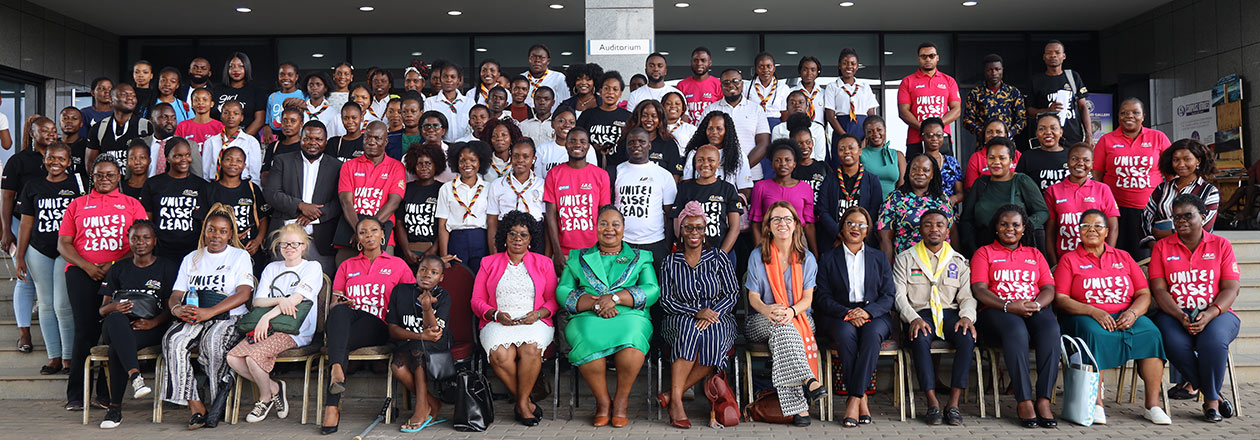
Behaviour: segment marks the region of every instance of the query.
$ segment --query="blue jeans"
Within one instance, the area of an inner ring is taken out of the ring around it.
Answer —
[[[62,257],[50,258],[32,247],[28,247],[25,257],[28,278],[31,282],[38,297],[38,309],[41,331],[49,358],[71,359],[74,333],[74,318],[65,281],[66,262]]]
[[[1171,364],[1176,367],[1191,384],[1203,394],[1205,401],[1221,400],[1220,392],[1226,372],[1228,348],[1231,342],[1237,337],[1241,322],[1234,312],[1226,312],[1218,316],[1206,325],[1203,331],[1197,335],[1190,335],[1181,324],[1180,318],[1161,312],[1154,315],[1153,320],[1163,336],[1167,356]]]
[[[31,318],[34,311],[36,293],[34,284],[30,282],[17,279],[15,284],[13,295],[14,299],[13,304],[17,327],[22,328],[27,328],[31,326]],[[11,228],[15,236],[17,236],[20,222],[14,221]]]

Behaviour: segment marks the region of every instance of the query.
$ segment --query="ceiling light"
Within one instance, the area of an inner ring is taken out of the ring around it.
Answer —
[[[322,53],[313,53],[312,55],[311,53],[311,57],[316,58],[322,58],[326,55]]]
[[[962,6],[968,7],[973,6],[975,6],[979,3],[976,1],[964,1],[963,3],[962,1]]]
[[[237,7],[235,10],[240,13],[248,13],[252,12],[252,9],[247,7]]]
[[[758,9],[753,9],[752,12],[759,14],[763,14],[767,12],[768,12],[768,10],[764,8],[756,8]]]
[[[799,52],[794,50],[791,50],[784,52],[789,55],[797,55],[798,53]]]
[[[850,7],[855,5],[855,3],[851,1],[846,1],[839,3],[839,6],[842,7]]]
[[[565,6],[561,4],[550,4],[549,7],[551,9],[560,10],[558,9],[563,9]]]
[[[451,10],[447,12],[448,15],[453,16],[458,16],[462,15],[462,11],[456,10]]]
[[[726,47],[725,46],[725,51],[728,52],[732,52],[736,51],[736,47],[730,46]]]
[[[411,52],[410,56],[421,56],[422,54],[423,53],[418,51],[416,52]]]
[[[678,8],[686,8],[690,6],[690,4],[685,2],[678,2],[680,3],[675,3],[675,5],[674,6]]]
[[[668,56],[670,53],[667,51],[662,51],[658,53],[662,54],[660,55],[664,55]]]
[[[561,65],[563,66],[561,67],[566,69],[570,67],[570,65],[568,64],[563,64],[565,65]]]
[[[774,65],[777,67],[781,66],[781,63],[775,63]]]
[[[487,49],[485,48],[479,48],[481,47],[474,49],[478,52],[487,52]]]
[[[569,51],[565,51],[560,53],[563,56],[570,56],[574,53]]]
[[[369,12],[374,11],[375,8],[371,6],[363,6],[359,7],[359,10],[363,12]]]
[[[893,52],[891,51],[884,51],[884,55],[893,55]]]

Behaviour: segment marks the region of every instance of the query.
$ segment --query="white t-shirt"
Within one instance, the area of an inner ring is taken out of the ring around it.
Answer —
[[[786,101],[787,95],[791,92],[785,80],[776,79],[768,86],[763,86],[760,80],[755,77],[747,81],[743,95],[745,100],[751,101],[764,111],[768,117],[778,118],[780,112],[786,109]]]
[[[812,103],[814,110],[814,114],[813,119],[820,123],[825,123],[825,113],[826,97],[827,93],[824,87],[823,87],[816,82],[814,88],[814,93],[812,97]],[[789,94],[797,90],[802,90],[806,97],[806,98],[810,98],[810,93],[804,90],[804,86],[798,84],[797,86],[790,89]]]
[[[672,86],[666,85],[660,88],[653,88],[645,84],[629,94],[627,110],[633,112],[641,101],[650,99],[658,101],[662,101],[664,96],[671,92],[676,92],[683,95],[678,89]]]
[[[453,102],[449,102],[441,92],[437,94],[424,100],[423,107],[426,111],[431,110],[437,111],[446,117],[448,128],[443,140],[447,142],[456,142],[460,139],[470,135],[469,120],[469,111],[476,104],[458,93]]]
[[[860,81],[856,81],[853,85],[844,84],[843,81],[837,80],[828,86],[824,94],[826,99],[824,105],[826,109],[830,109],[835,112],[838,119],[849,114],[850,110],[850,93],[853,94],[854,111],[856,115],[866,115],[870,109],[879,107],[879,103],[870,86]]]
[[[746,95],[738,104],[732,106],[723,99],[715,102],[707,107],[704,113],[705,115],[714,111],[721,111],[731,116],[734,123],[742,154],[747,162],[747,156],[756,146],[756,134],[770,134],[766,113],[762,111],[760,105],[755,103]],[[750,174],[753,181],[762,180],[762,171],[759,163],[750,165]],[[737,184],[737,188],[741,187]]]
[[[532,172],[525,182],[520,182],[510,173],[490,183],[487,216],[496,216],[501,219],[507,213],[515,210],[530,213],[536,220],[543,221],[546,206],[543,201],[544,180]],[[516,195],[519,190],[520,196]]]
[[[554,140],[536,143],[536,153],[535,174],[539,180],[545,180],[548,171],[557,165],[567,163],[569,159],[567,148],[559,145]],[[587,158],[587,162],[591,164],[597,164],[597,159],[594,147],[588,149]]]
[[[685,151],[686,147],[697,131],[697,127],[689,123],[685,122],[681,119],[675,124],[668,126],[668,129],[675,139],[678,145],[680,157],[685,156]]]
[[[536,117],[533,117],[520,122],[519,126],[522,136],[531,138],[537,145],[544,142],[554,141],[555,135],[551,117],[545,120],[540,120]]]
[[[566,82],[566,78],[564,74],[558,71],[548,70],[544,73],[542,79],[534,78],[528,70],[520,75],[526,77],[530,84],[529,93],[525,101],[528,106],[534,107],[534,93],[536,88],[541,85],[547,86],[553,90],[554,94],[554,102],[552,108],[552,112],[562,102],[570,98],[571,94]]]
[[[252,182],[262,187],[261,171],[263,151],[257,139],[242,129],[238,133],[237,137],[225,146],[222,134],[209,136],[203,144],[202,156],[203,176],[207,181],[213,181],[217,177],[218,163],[220,151],[228,147],[235,146],[241,148],[246,154],[246,166],[241,178],[247,178]]]
[[[235,293],[235,289],[240,286],[254,287],[255,281],[251,257],[246,251],[229,245],[221,252],[215,254],[201,248],[199,261],[194,262],[198,255],[197,250],[191,253],[182,260],[176,280],[171,290],[187,292],[190,290],[216,292],[229,296]],[[229,311],[231,316],[244,315],[248,311],[244,303]]]
[[[624,162],[617,166],[615,189],[613,198],[616,205],[625,218],[624,238],[628,243],[642,245],[654,243],[665,239],[664,227],[665,215],[664,206],[673,204],[676,196],[676,184],[671,173],[653,162],[649,161],[643,164]]]
[[[719,150],[719,165],[715,174],[716,178],[725,180],[735,186],[737,190],[748,189],[752,188],[753,182],[747,162],[747,156],[741,154],[739,168],[735,175],[731,176],[726,175],[724,168],[722,166],[722,152]],[[697,178],[694,167],[694,163],[695,151],[686,156],[682,180],[689,180]]]
[[[309,312],[304,319],[297,335],[291,335],[298,347],[302,347],[311,343],[316,327],[320,301],[318,296],[323,284],[323,274],[321,264],[316,261],[302,260],[296,267],[287,267],[284,261],[275,261],[267,265],[263,271],[254,298],[286,297],[290,295],[297,294],[314,303]],[[288,273],[279,279],[280,285],[275,285],[278,276],[290,271],[297,273],[296,277]]]

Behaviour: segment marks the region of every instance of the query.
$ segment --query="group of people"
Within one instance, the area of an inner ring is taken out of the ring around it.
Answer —
[[[488,363],[512,396],[517,422],[535,426],[542,413],[531,397],[546,349],[556,344],[595,394],[594,426],[629,424],[629,392],[653,344],[671,364],[671,386],[656,398],[679,429],[691,426],[682,403],[685,392],[725,366],[738,332],[770,348],[772,384],[782,411],[796,425],[810,424],[809,403],[825,395],[820,360],[837,352],[846,396],[843,427],[873,423],[866,397],[882,342],[897,335],[907,342],[932,423],[961,424],[960,402],[977,343],[1001,347],[1024,427],[1057,427],[1050,400],[1059,364],[1059,334],[1081,336],[1106,370],[1135,359],[1146,386],[1145,417],[1158,425],[1172,422],[1159,400],[1165,358],[1182,374],[1181,394],[1201,393],[1208,422],[1233,415],[1233,405],[1219,395],[1228,347],[1240,326],[1230,307],[1239,290],[1237,265],[1229,242],[1211,232],[1218,202],[1212,153],[1197,140],[1170,140],[1145,126],[1142,101],[1127,98],[1119,107],[1120,127],[1092,146],[1081,78],[1063,67],[1063,44],[1045,45],[1046,66],[1028,99],[1002,81],[1001,57],[985,57],[986,82],[962,103],[955,80],[936,69],[938,50],[929,42],[918,47],[919,69],[900,83],[897,114],[909,127],[906,146],[891,146],[871,87],[857,80],[858,53],[845,48],[838,61],[840,79],[825,88],[815,82],[824,65],[812,55],[798,61],[799,86],[778,79],[772,54],[759,54],[748,82],[736,68],[711,75],[711,54],[703,46],[691,52],[692,75],[668,86],[664,55],[646,57],[645,83],[627,94],[622,75],[588,63],[553,72],[547,46],[530,47],[528,72],[507,78],[494,60],[483,60],[467,92],[461,66],[442,61],[405,69],[401,96],[389,69],[370,68],[360,85],[349,63],[302,75],[292,62],[279,65],[277,91],[268,95],[253,82],[249,56],[233,53],[216,84],[206,58],[193,59],[185,82],[178,69],[136,62],[132,83],[93,81],[94,106],[28,119],[21,150],[5,165],[0,194],[0,247],[16,246],[20,279],[14,294],[28,318],[36,295],[49,362],[40,373],[69,372],[67,410],[95,404],[108,408],[101,428],[118,427],[126,384],[138,399],[151,392],[138,372],[137,349],[160,344],[165,358],[163,400],[190,408],[189,429],[215,426],[223,416],[220,402],[237,374],[265,390],[246,421],[287,416],[286,384],[269,378],[276,358],[287,350],[324,345],[331,367],[321,433],[336,433],[350,350],[392,344],[394,376],[419,398],[401,430],[411,433],[444,421],[426,380],[426,354],[450,349],[450,294],[440,286],[445,268],[461,262],[476,274],[471,303]],[[83,361],[102,338],[109,346],[110,384],[101,377],[95,402],[82,402]],[[939,338],[956,348],[948,400],[938,399],[930,347]],[[949,130],[959,119],[982,142],[964,159]],[[323,335],[315,333],[326,276],[332,293]],[[191,347],[209,381],[208,408],[195,380]],[[1012,141],[1026,123],[1035,124],[1035,145],[1021,149]],[[616,392],[610,395],[605,374],[610,363],[616,367]],[[1036,384],[1030,380],[1030,350],[1035,351]],[[1106,422],[1100,396],[1094,420]],[[746,303],[743,326],[734,318]]]

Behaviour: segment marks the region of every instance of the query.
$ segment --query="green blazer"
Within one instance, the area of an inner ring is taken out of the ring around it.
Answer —
[[[614,256],[602,256],[596,247],[571,251],[556,291],[557,301],[562,304],[570,316],[564,333],[572,348],[569,354],[570,362],[575,365],[581,365],[592,360],[608,356],[622,349],[633,347],[647,354],[653,328],[648,310],[659,299],[660,291],[650,252],[633,249],[624,243],[621,253]],[[601,318],[592,310],[580,312],[576,310],[578,298],[584,295],[598,296],[623,291],[630,294],[635,301],[632,307],[617,305],[618,315],[612,318]]]

